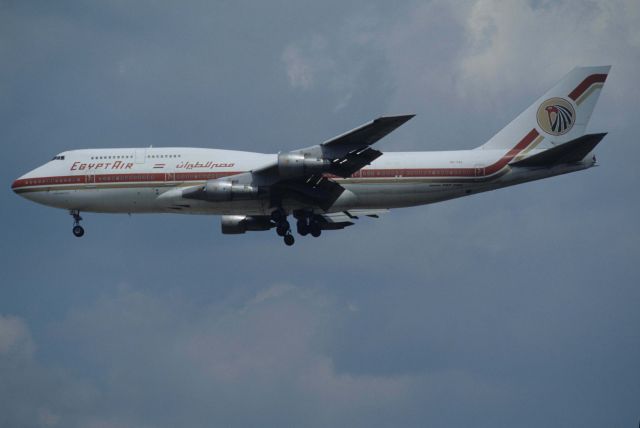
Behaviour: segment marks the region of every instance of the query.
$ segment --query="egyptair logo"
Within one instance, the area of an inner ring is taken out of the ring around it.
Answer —
[[[557,136],[562,135],[570,131],[575,121],[575,111],[570,102],[562,98],[552,98],[543,102],[538,109],[537,114],[537,121],[541,129],[546,133]]]

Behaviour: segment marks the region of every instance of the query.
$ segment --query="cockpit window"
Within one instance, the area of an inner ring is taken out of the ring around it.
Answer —
[[[53,156],[55,157],[51,160],[64,160],[65,157],[63,156],[57,155],[59,156]]]

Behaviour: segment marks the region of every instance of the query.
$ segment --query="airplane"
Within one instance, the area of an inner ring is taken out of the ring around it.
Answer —
[[[73,234],[77,237],[84,236],[80,212],[115,213],[177,213],[221,215],[222,234],[242,234],[248,231],[265,231],[274,228],[287,246],[295,244],[289,217],[295,218],[297,234],[318,237],[323,231],[342,229],[353,224],[361,216],[377,217],[391,209],[429,204],[586,169],[597,164],[593,150],[607,133],[586,134],[586,128],[611,66],[574,67],[566,76],[487,142],[471,150],[403,152],[382,152],[372,146],[415,115],[384,116],[314,146],[275,154],[201,148],[167,147],[95,149],[72,150],[60,153],[51,160],[15,180],[11,186],[15,193],[37,203],[67,210],[74,219]]]

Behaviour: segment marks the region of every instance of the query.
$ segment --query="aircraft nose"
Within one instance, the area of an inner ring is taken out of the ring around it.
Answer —
[[[11,189],[15,192],[13,193],[19,194],[22,192],[19,190],[26,186],[26,180],[24,175],[14,180],[11,186]]]

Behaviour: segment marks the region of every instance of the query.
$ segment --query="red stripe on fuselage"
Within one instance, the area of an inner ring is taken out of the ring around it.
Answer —
[[[192,172],[170,173],[137,173],[115,174],[95,174],[64,176],[38,177],[15,180],[12,185],[13,190],[26,187],[81,184],[92,185],[98,184],[117,183],[123,184],[148,182],[155,183],[174,182],[203,181],[221,178],[238,174],[243,172],[227,171],[229,172]],[[364,169],[355,174],[354,178],[385,178],[398,176],[427,178],[440,177],[482,177],[494,174],[502,169],[516,156],[536,139],[539,133],[533,128],[520,142],[494,163],[484,168],[484,174],[478,174],[476,168],[432,168],[386,169]]]
[[[519,143],[507,152],[504,156],[494,163],[484,168],[484,174],[477,174],[476,168],[425,168],[403,169],[365,169],[361,170],[360,175],[355,177],[370,178],[382,177],[381,178],[398,176],[407,177],[423,177],[427,178],[438,177],[482,177],[494,174],[503,168],[516,156],[533,142],[540,134],[533,128]]]
[[[605,83],[607,76],[607,74],[594,74],[585,78],[569,95],[570,98],[575,101],[591,86],[596,83]]]
[[[87,183],[87,176],[83,175],[75,175],[71,176],[60,176],[40,177],[36,177],[25,179],[19,179],[15,180],[12,184],[12,189],[31,186],[37,186],[51,184],[83,184]]]
[[[519,143],[505,154],[500,160],[489,166],[485,168],[485,174],[490,175],[498,171],[508,164],[511,160],[532,143],[539,135],[536,129],[532,129]]]
[[[196,172],[174,173],[137,173],[115,174],[96,174],[61,176],[37,177],[15,180],[12,185],[12,189],[35,186],[82,184],[115,183],[155,182],[194,181],[200,181],[214,179],[241,173],[242,172]]]

